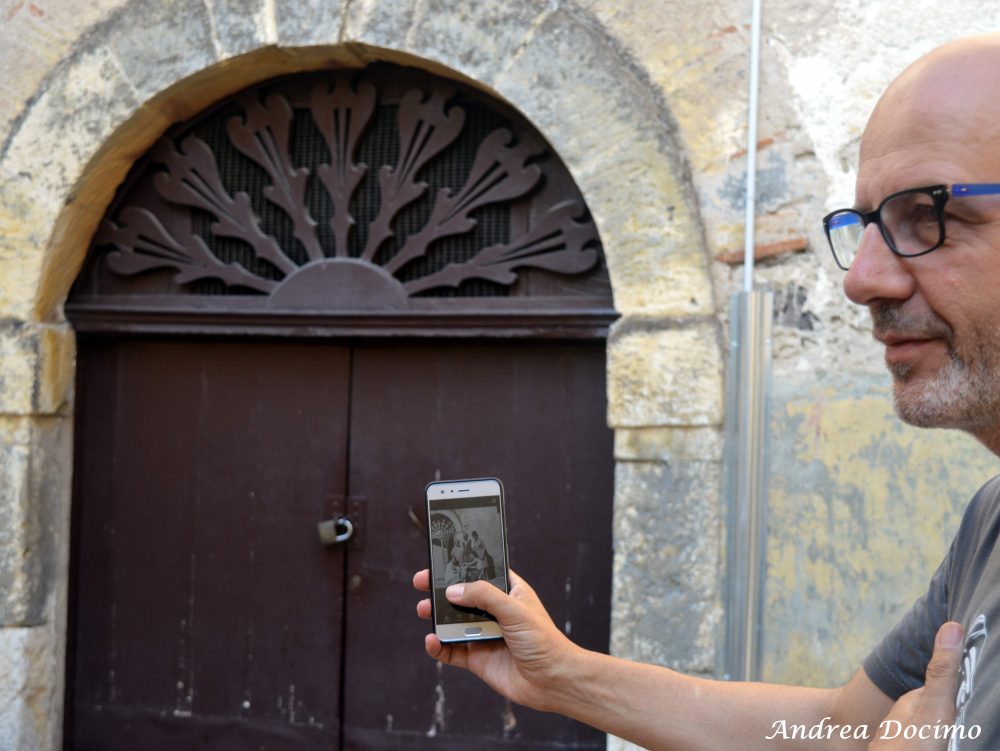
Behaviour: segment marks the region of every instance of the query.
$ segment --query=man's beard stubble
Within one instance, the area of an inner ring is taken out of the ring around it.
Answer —
[[[942,339],[947,347],[947,361],[936,374],[918,381],[911,380],[912,366],[905,364],[888,365],[894,384],[894,405],[898,416],[905,422],[920,427],[954,428],[976,433],[986,428],[995,429],[1000,419],[1000,387],[992,363],[994,357],[1000,357],[1000,336],[995,331],[991,337],[979,339],[973,353],[960,352],[956,345],[954,330],[934,313],[916,316],[903,311],[903,302],[875,304],[870,306],[875,335],[886,334],[917,339]]]

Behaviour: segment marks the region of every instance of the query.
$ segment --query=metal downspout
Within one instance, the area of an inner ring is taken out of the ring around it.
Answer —
[[[726,678],[734,680],[758,680],[761,672],[761,629],[765,572],[767,497],[767,465],[768,401],[770,386],[773,293],[753,289],[757,135],[761,10],[761,0],[752,0],[744,250],[744,290],[732,296],[731,302],[725,411],[726,417],[725,493],[728,505],[725,613],[726,623],[722,672]]]

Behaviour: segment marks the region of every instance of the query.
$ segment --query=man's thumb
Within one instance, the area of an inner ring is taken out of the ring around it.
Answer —
[[[926,670],[924,692],[924,701],[932,704],[942,712],[942,719],[951,719],[957,690],[959,668],[962,657],[962,639],[963,631],[961,625],[955,622],[947,622],[942,625],[937,633],[933,653]]]

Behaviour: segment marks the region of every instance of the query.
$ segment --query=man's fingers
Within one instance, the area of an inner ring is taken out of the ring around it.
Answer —
[[[416,608],[417,615],[421,618],[426,619],[430,619],[432,615],[432,607],[430,599],[423,599],[418,602]]]
[[[430,580],[429,569],[424,569],[415,573],[413,580],[413,587],[419,591],[430,591]]]
[[[517,606],[505,592],[486,581],[481,580],[462,584],[453,584],[446,589],[446,597],[452,604],[482,609],[493,615],[501,622],[508,617],[512,617],[515,613]]]
[[[927,666],[922,701],[925,707],[940,712],[941,719],[948,722],[953,721],[959,669],[962,657],[962,626],[955,622],[947,622],[941,626],[937,633],[932,657]]]
[[[425,637],[425,648],[429,656],[443,663],[457,667],[463,668],[467,668],[468,651],[465,645],[447,644],[443,644],[435,634],[427,634]]]

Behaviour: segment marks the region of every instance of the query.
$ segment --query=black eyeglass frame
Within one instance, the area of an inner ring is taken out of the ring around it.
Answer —
[[[847,214],[859,217],[864,229],[871,223],[875,223],[887,245],[893,253],[901,257],[917,257],[934,251],[944,243],[945,233],[943,208],[951,196],[948,185],[941,184],[908,189],[891,194],[882,200],[876,209],[867,213],[852,208],[835,210],[823,217],[823,226],[831,251],[838,266],[845,271],[849,270],[849,265],[845,266],[839,258],[831,236],[831,220],[838,216]],[[923,194],[931,197],[938,226],[938,241],[929,248],[913,253],[902,252],[898,249],[893,238],[883,222],[881,214],[883,207],[890,201],[901,196],[911,194]]]

